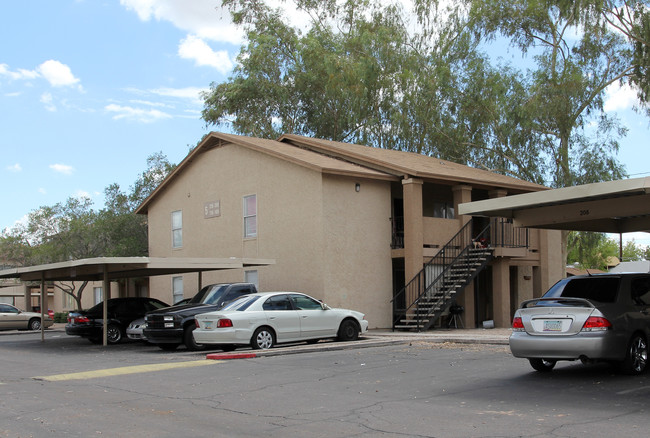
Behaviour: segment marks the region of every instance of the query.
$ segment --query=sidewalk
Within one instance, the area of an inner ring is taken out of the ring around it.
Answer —
[[[369,330],[366,336],[409,340],[416,340],[434,342],[448,342],[478,344],[488,344],[507,345],[509,336],[512,332],[512,328],[495,328],[491,329],[435,329],[423,332],[393,331],[389,329],[381,329]]]

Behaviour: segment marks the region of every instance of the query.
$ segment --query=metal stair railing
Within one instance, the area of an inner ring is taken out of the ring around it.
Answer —
[[[510,221],[502,218],[494,218],[476,237],[472,236],[473,219],[465,224],[458,232],[424,267],[421,271],[393,297],[393,331],[397,328],[425,330],[431,327],[454,302],[456,295],[464,289],[469,283],[493,258],[493,247],[529,247],[528,229],[514,227]],[[434,280],[427,283],[427,277]]]
[[[393,308],[394,312],[393,329],[414,328],[419,331],[429,329],[438,319],[453,303],[456,296],[491,258],[492,251],[486,248],[474,248],[476,242],[476,246],[481,246],[479,242],[490,242],[491,224],[484,228],[476,238],[472,238],[472,219],[456,234],[393,299]],[[398,306],[415,295],[409,306]],[[475,262],[476,257],[482,259],[477,267]],[[427,277],[434,279],[427,284]]]
[[[438,253],[425,265],[423,269],[400,290],[393,298],[393,329],[395,329],[397,323],[407,315],[419,302],[424,295],[429,292],[435,283],[434,281],[427,284],[426,278],[438,270],[444,270],[435,277],[440,278],[444,273],[448,271],[452,263],[465,251],[473,244],[472,232],[473,220],[470,220],[460,229]],[[488,233],[484,237],[489,239],[489,225],[481,234]],[[410,301],[410,304],[405,304]]]

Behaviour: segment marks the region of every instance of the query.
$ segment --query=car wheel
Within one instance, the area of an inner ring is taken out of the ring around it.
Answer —
[[[529,361],[532,367],[536,370],[540,372],[548,372],[552,371],[555,366],[557,361],[548,359],[544,359],[531,358]]]
[[[29,330],[40,330],[41,326],[41,322],[39,318],[33,318],[29,321],[28,328],[29,326]]]
[[[645,339],[642,335],[638,335],[633,336],[628,345],[627,351],[625,359],[621,362],[620,367],[625,374],[636,375],[643,373],[646,369],[648,356],[648,347]]]
[[[158,345],[162,350],[169,351],[173,351],[177,349],[177,347],[181,344],[173,343],[165,343],[161,344],[158,344]]]
[[[184,344],[188,350],[193,351],[197,351],[202,350],[205,348],[203,344],[200,344],[195,341],[192,333],[197,327],[193,324],[185,328],[184,333]]]
[[[347,319],[342,322],[338,331],[338,340],[343,341],[353,341],[358,339],[359,333],[359,329],[357,325],[353,320]]]
[[[267,327],[259,327],[254,333],[251,339],[251,347],[254,349],[268,349],[272,348],[275,343],[275,336],[271,329]]]
[[[123,335],[122,331],[120,327],[114,324],[110,324],[107,328],[107,343],[110,344],[116,344],[122,341]]]

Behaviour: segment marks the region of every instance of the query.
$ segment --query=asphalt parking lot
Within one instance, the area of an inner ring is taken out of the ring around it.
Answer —
[[[561,364],[550,374],[535,373],[525,360],[513,358],[497,331],[411,335],[371,333],[356,343],[320,342],[313,346],[305,344],[271,349],[271,355],[237,360],[206,360],[207,352],[167,351],[134,342],[105,347],[49,329],[43,343],[38,332],[0,333],[0,392],[0,436],[4,438],[54,436],[165,437],[169,436],[266,437],[431,437],[612,436],[645,437],[650,426],[647,413],[650,408],[650,380],[647,376],[625,377],[602,365],[585,367],[578,363]],[[450,337],[462,336],[473,343],[448,342]]]

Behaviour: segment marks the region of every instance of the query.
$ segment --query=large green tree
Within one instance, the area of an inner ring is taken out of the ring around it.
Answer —
[[[299,27],[261,1],[225,1],[232,10],[235,21],[246,28],[248,39],[238,58],[239,64],[227,82],[213,84],[206,95],[203,117],[208,124],[225,125],[241,134],[273,138],[282,133],[294,133],[432,155],[541,182],[541,176],[528,126],[517,121],[518,113],[508,111],[521,105],[520,80],[518,73],[512,69],[492,66],[488,57],[477,50],[480,42],[470,33],[458,15],[430,14],[417,30],[416,22],[408,22],[408,13],[400,5],[369,1],[319,2],[299,0],[295,3],[310,19],[306,26]]]

